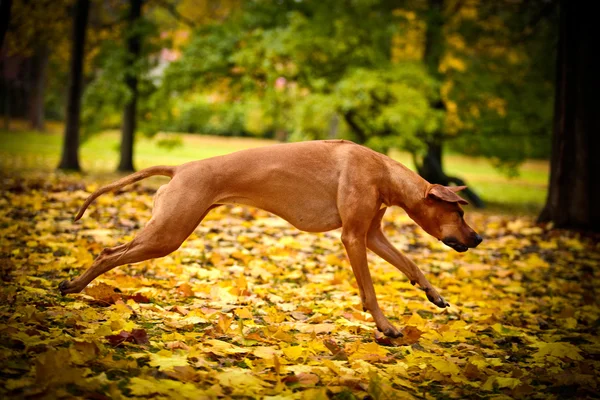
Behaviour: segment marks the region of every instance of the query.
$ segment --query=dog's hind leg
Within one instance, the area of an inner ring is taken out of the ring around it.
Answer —
[[[194,230],[210,210],[218,206],[211,204],[210,199],[199,199],[192,194],[187,194],[183,191],[167,190],[163,185],[156,196],[152,218],[131,242],[102,250],[91,266],[80,276],[70,281],[64,281],[58,286],[62,294],[81,292],[94,278],[120,265],[135,263],[165,256],[178,249],[183,242]]]

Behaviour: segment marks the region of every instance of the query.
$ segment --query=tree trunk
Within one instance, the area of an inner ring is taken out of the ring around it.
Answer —
[[[594,14],[589,7],[564,0],[560,2],[560,20],[557,62],[557,72],[553,140],[548,194],[545,206],[538,219],[539,222],[553,222],[556,228],[561,228],[600,231],[600,188],[597,177],[600,166],[599,148],[597,136],[600,129],[596,98],[599,87],[598,72],[599,64],[592,49],[595,47],[593,19]]]
[[[2,49],[3,43],[4,38],[9,26],[10,19],[11,13],[12,0],[0,0],[0,49]]]
[[[138,98],[138,84],[137,69],[134,67],[140,56],[141,50],[141,35],[135,30],[135,26],[139,21],[141,14],[142,0],[130,0],[130,10],[128,20],[127,46],[128,54],[128,64],[130,67],[126,75],[125,83],[130,93],[130,97],[125,105],[123,114],[122,137],[120,152],[120,162],[118,167],[118,171],[125,172],[130,172],[135,170],[133,163],[133,151],[136,126],[137,96]]]
[[[11,84],[10,79],[7,79],[5,69],[6,71],[6,62],[0,63],[3,83],[2,89],[3,104],[4,124],[4,128],[6,131],[10,130],[10,112],[11,114],[10,105],[10,98]]]
[[[10,20],[12,5],[12,0],[0,0],[0,54],[2,51],[3,43],[5,35],[8,29]],[[5,67],[3,63],[2,78],[4,81],[3,99],[4,103],[4,129],[9,131],[10,125],[10,107],[9,96],[10,84],[9,80],[5,78],[4,69]]]
[[[45,131],[45,104],[44,100],[49,54],[48,47],[44,44],[40,44],[36,49],[32,61],[32,89],[30,93],[29,106],[29,119],[32,130]]]
[[[426,20],[425,47],[423,57],[426,66],[430,75],[439,81],[443,78],[439,72],[439,67],[443,52],[443,22],[444,0],[429,0]],[[427,152],[420,163],[416,163],[417,171],[423,178],[432,183],[448,185],[448,178],[443,171],[442,156],[443,133],[439,132],[435,132],[427,143]],[[442,100],[433,106],[437,109],[445,109]]]
[[[83,80],[83,64],[84,58],[86,29],[88,20],[89,0],[77,0],[74,9],[74,14],[70,76],[65,132],[61,159],[58,169],[80,171],[78,152],[79,148],[79,134],[81,99]]]
[[[428,69],[431,76],[438,80],[442,80],[443,78],[439,71],[439,66],[444,50],[444,38],[443,34],[444,14],[445,0],[428,0],[428,6],[427,27],[425,37],[424,61]],[[459,186],[465,185],[464,181],[457,177],[448,176],[444,171],[442,160],[443,144],[443,132],[435,132],[427,142],[427,152],[421,161],[415,159],[415,165],[419,174],[429,182],[444,185],[455,184]],[[483,201],[472,189],[466,189],[463,193],[471,202],[475,206],[479,208],[486,207]],[[442,110],[446,108],[442,100],[432,106],[435,108]]]

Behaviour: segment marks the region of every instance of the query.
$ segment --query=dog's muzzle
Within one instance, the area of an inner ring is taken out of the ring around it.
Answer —
[[[465,252],[468,250],[468,246],[462,244],[457,242],[457,241],[448,239],[450,240],[442,240],[443,243],[458,252]]]
[[[459,242],[455,237],[449,237],[442,240],[443,243],[458,252],[466,252],[470,248],[474,248],[478,246],[483,240],[480,235],[476,234],[472,239],[472,243],[469,246]]]

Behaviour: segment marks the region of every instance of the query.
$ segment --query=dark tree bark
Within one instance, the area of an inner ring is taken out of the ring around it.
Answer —
[[[29,120],[32,129],[40,131],[45,131],[45,104],[44,100],[49,54],[48,48],[44,43],[37,46],[31,62],[32,72],[32,77],[31,81],[32,85],[30,93],[29,106]]]
[[[61,159],[58,169],[80,171],[78,152],[79,148],[79,134],[80,118],[81,98],[83,83],[83,64],[84,58],[86,29],[88,20],[89,0],[77,0],[74,9],[74,14],[70,76],[65,132]]]
[[[130,92],[130,97],[124,108],[122,130],[122,138],[120,152],[120,162],[118,167],[118,171],[125,172],[130,172],[135,170],[133,163],[133,152],[136,124],[136,120],[138,89],[138,80],[136,67],[130,69],[126,75],[125,82]],[[139,21],[141,16],[142,0],[130,0],[130,10],[128,20],[128,35],[127,39],[128,61],[128,65],[134,65],[139,58],[141,51],[141,35],[135,30],[135,26]]]
[[[0,0],[0,49],[2,49],[3,43],[4,38],[9,26],[10,19],[12,6],[12,0]]]
[[[12,6],[12,0],[0,0],[0,52],[2,48],[5,35],[8,29],[11,14]],[[3,96],[4,106],[4,129],[8,130],[10,126],[10,114],[9,91],[9,83],[5,79],[4,86]],[[4,70],[2,70],[2,77],[4,80]]]
[[[429,0],[424,56],[424,61],[429,71],[429,74],[438,80],[442,79],[439,68],[444,49],[443,42],[444,44],[443,32],[445,0]],[[443,136],[442,132],[435,132],[427,142],[427,152],[422,160],[415,160],[415,165],[419,174],[425,179],[431,183],[446,185],[455,184],[459,186],[465,185],[464,181],[457,177],[448,176],[444,171],[442,160],[443,148]],[[471,202],[475,206],[479,208],[486,207],[483,201],[472,189],[466,189],[463,193]],[[441,110],[445,108],[443,102],[439,101],[434,107]]]
[[[10,95],[11,87],[10,80],[6,78],[5,70],[6,66],[4,62],[0,64],[1,68],[2,67],[0,71],[2,75],[3,85],[2,95],[4,120],[4,129],[8,131],[10,128],[11,111],[10,108]]]
[[[600,129],[600,120],[597,114],[597,94],[600,87],[598,77],[599,64],[595,50],[595,23],[591,6],[562,0],[560,4],[560,20],[557,62],[556,92],[552,151],[548,197],[545,206],[538,219],[539,222],[552,222],[559,228],[600,231],[600,187],[597,176],[600,170],[598,136]]]

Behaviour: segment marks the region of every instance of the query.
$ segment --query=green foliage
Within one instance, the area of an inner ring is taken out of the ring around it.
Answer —
[[[292,132],[290,136],[290,141],[295,141],[325,139],[332,137],[352,138],[348,127],[339,116],[338,111],[338,98],[333,94],[326,94],[316,93],[304,97],[298,100],[294,107],[292,126]]]
[[[158,65],[158,52],[166,43],[158,38],[158,28],[151,20],[142,18],[132,29],[128,30],[123,26],[118,27],[122,32],[122,36],[138,34],[142,37],[142,55],[136,60],[130,60],[123,41],[104,41],[93,63],[93,78],[84,93],[82,114],[83,136],[85,140],[92,134],[108,129],[116,129],[120,126],[124,106],[130,98],[132,94],[125,84],[125,78],[130,75],[136,76],[138,80],[138,99],[137,106],[138,130],[150,135],[156,133],[155,127],[152,123],[153,112],[159,105],[152,96],[160,82],[159,78],[155,74],[155,69]]]
[[[548,158],[550,154],[550,141],[553,112],[555,49],[556,26],[553,22],[556,16],[551,13],[545,18],[539,18],[540,12],[549,10],[539,10],[536,4],[522,4],[519,14],[509,8],[482,2],[473,8],[477,13],[477,18],[448,23],[446,40],[448,57],[444,65],[447,88],[444,101],[454,107],[449,113],[455,118],[449,128],[452,149],[466,154],[486,156],[496,166],[510,176],[516,174],[518,165],[527,158]],[[530,26],[532,20],[537,21],[534,27]]]
[[[209,134],[227,136],[247,136],[247,131],[245,126],[246,112],[246,105],[239,103],[234,103],[228,104],[211,102],[206,96],[197,96],[193,99],[176,103],[175,108],[177,111],[178,117],[173,120],[170,125],[166,126],[164,130],[178,132],[200,132],[204,134]]]
[[[348,4],[334,3],[283,1],[276,6],[269,1],[246,3],[244,9],[223,23],[207,25],[195,32],[181,59],[170,65],[166,72],[161,97],[171,101],[171,108],[177,108],[177,98],[186,93],[220,91],[225,84],[227,88],[227,103],[239,109],[239,102],[246,103],[247,131],[269,136],[276,131],[288,131],[293,139],[323,137],[338,105],[335,84],[355,67],[373,67],[387,63],[393,16],[386,2],[354,1]],[[217,133],[203,117],[197,121],[198,131]],[[312,117],[316,105],[325,101],[330,102],[314,121]],[[187,119],[187,114],[182,113],[177,116],[172,113],[166,119]],[[263,120],[263,124],[254,123],[259,115]],[[173,126],[189,125],[186,121],[177,123]],[[256,104],[262,109],[257,112]]]
[[[439,92],[436,81],[430,77],[422,66],[414,63],[403,63],[384,70],[358,69],[347,75],[336,87],[336,93],[339,103],[338,110],[354,128],[358,140],[375,149],[384,152],[395,146],[414,152],[419,151],[427,137],[441,128],[443,113],[430,106],[439,100]]]
[[[439,71],[433,74],[422,58],[416,57],[425,40],[423,27],[430,19],[425,8],[416,3],[399,4],[385,1],[362,0],[350,2],[280,1],[247,2],[226,20],[205,25],[194,32],[180,59],[167,67],[159,94],[161,106],[168,103],[163,120],[169,129],[225,135],[248,134],[272,137],[277,132],[287,132],[289,140],[321,139],[333,136],[349,138],[381,151],[397,148],[423,155],[426,142],[434,137],[443,137],[455,151],[488,157],[498,167],[510,175],[525,157],[548,157],[551,119],[552,69],[547,62],[541,74],[538,65],[549,52],[553,30],[548,24],[541,27],[542,32],[523,43],[514,40],[511,30],[528,20],[504,9],[497,17],[498,9],[483,2],[461,5],[444,11],[442,43],[438,43],[441,54]],[[394,40],[400,36],[416,38],[407,58]],[[209,104],[198,100],[216,93],[219,100]]]

